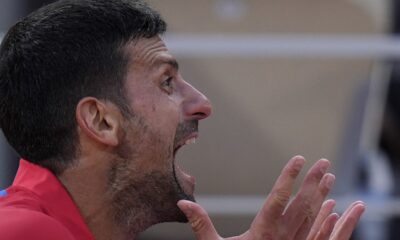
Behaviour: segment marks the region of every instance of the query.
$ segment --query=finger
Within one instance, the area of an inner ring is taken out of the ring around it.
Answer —
[[[336,204],[337,203],[333,200],[331,199],[324,202],[318,214],[314,223],[311,228],[310,232],[307,237],[307,240],[314,240],[319,232],[320,232],[324,223],[331,214]],[[332,228],[333,230],[333,225]]]
[[[335,176],[329,173],[326,173],[321,180],[318,186],[317,190],[312,197],[312,199],[310,202],[310,207],[308,211],[298,212],[299,218],[301,218],[301,213],[306,215],[303,222],[298,231],[296,235],[295,239],[305,239],[309,234],[312,227],[316,222],[316,217],[320,217],[321,209],[322,204],[331,189],[333,185],[335,180]],[[320,220],[318,228],[321,228],[322,223],[325,219],[331,212],[323,212],[327,214]],[[307,207],[307,201],[304,206]],[[332,204],[333,209],[334,204]]]
[[[342,216],[334,227],[331,240],[349,240],[355,228],[358,221],[365,210],[365,204],[362,202],[356,202],[356,203],[350,206],[346,212]]]
[[[356,201],[352,203],[345,211],[342,215],[342,216],[339,220],[336,225],[337,227],[341,226],[346,219],[344,216],[347,216],[352,209],[357,205],[359,204],[363,204],[363,202],[361,201]]]
[[[338,229],[342,224],[343,226],[343,222],[347,219],[343,216],[347,216],[352,209],[358,204],[363,203],[362,201],[356,201],[352,203],[347,207],[347,208],[339,219],[335,226],[335,229]],[[334,231],[335,233],[335,230]]]
[[[284,214],[284,221],[291,231],[293,236],[297,234],[302,235],[304,239],[312,225],[325,197],[329,191],[334,179],[333,175],[327,175],[325,178],[325,182],[321,181],[330,166],[330,162],[325,159],[321,159],[312,166],[308,172],[298,193],[288,207]],[[328,186],[328,181],[330,185]]]
[[[195,235],[197,240],[218,240],[222,239],[218,234],[213,225],[207,213],[200,205],[190,201],[184,200],[180,200],[177,204],[178,206],[188,219],[188,220]]]
[[[283,169],[280,175],[274,185],[262,208],[256,217],[252,225],[252,226],[261,231],[277,225],[280,220],[288,202],[290,198],[295,180],[298,175],[303,167],[305,163],[305,159],[300,156],[294,156]]]
[[[327,217],[321,226],[320,230],[318,232],[315,237],[310,240],[329,240],[331,234],[333,230],[335,225],[337,222],[339,218],[339,215],[336,213],[332,213]]]

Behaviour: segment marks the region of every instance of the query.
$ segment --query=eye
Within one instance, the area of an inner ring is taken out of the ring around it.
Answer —
[[[173,90],[173,77],[168,77],[168,78],[164,80],[161,84],[161,86],[163,89],[163,90],[167,91],[167,93],[171,94]]]

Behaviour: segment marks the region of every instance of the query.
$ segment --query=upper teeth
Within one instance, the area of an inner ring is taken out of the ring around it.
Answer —
[[[185,145],[192,144],[194,144],[196,142],[196,138],[191,138],[185,141]]]

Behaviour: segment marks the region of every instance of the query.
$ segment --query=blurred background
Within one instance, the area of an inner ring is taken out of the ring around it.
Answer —
[[[150,4],[159,10],[169,24],[169,33],[164,37],[170,50],[179,60],[183,77],[205,93],[213,103],[214,114],[201,125],[200,138],[197,144],[185,147],[178,155],[178,162],[197,179],[197,199],[209,212],[219,232],[224,236],[239,234],[247,230],[251,222],[285,163],[294,155],[304,155],[308,160],[308,167],[320,158],[328,158],[333,162],[332,171],[338,176],[332,197],[338,200],[337,211],[341,213],[351,201],[361,199],[367,203],[367,210],[353,238],[361,240],[385,240],[400,239],[400,184],[400,66],[397,60],[400,56],[400,38],[396,37],[400,29],[400,3],[395,0],[278,0],[149,0]],[[16,20],[49,1],[35,0],[0,0],[0,38]],[[139,239],[194,239],[187,225],[170,223],[158,225],[145,232]],[[7,144],[4,138],[0,138],[0,188],[5,188],[12,182],[19,158]]]

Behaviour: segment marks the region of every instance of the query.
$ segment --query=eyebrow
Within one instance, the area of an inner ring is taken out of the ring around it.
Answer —
[[[155,67],[166,64],[169,65],[176,70],[179,70],[179,65],[176,59],[170,58],[159,58],[161,59],[157,59],[154,63],[153,66]]]

